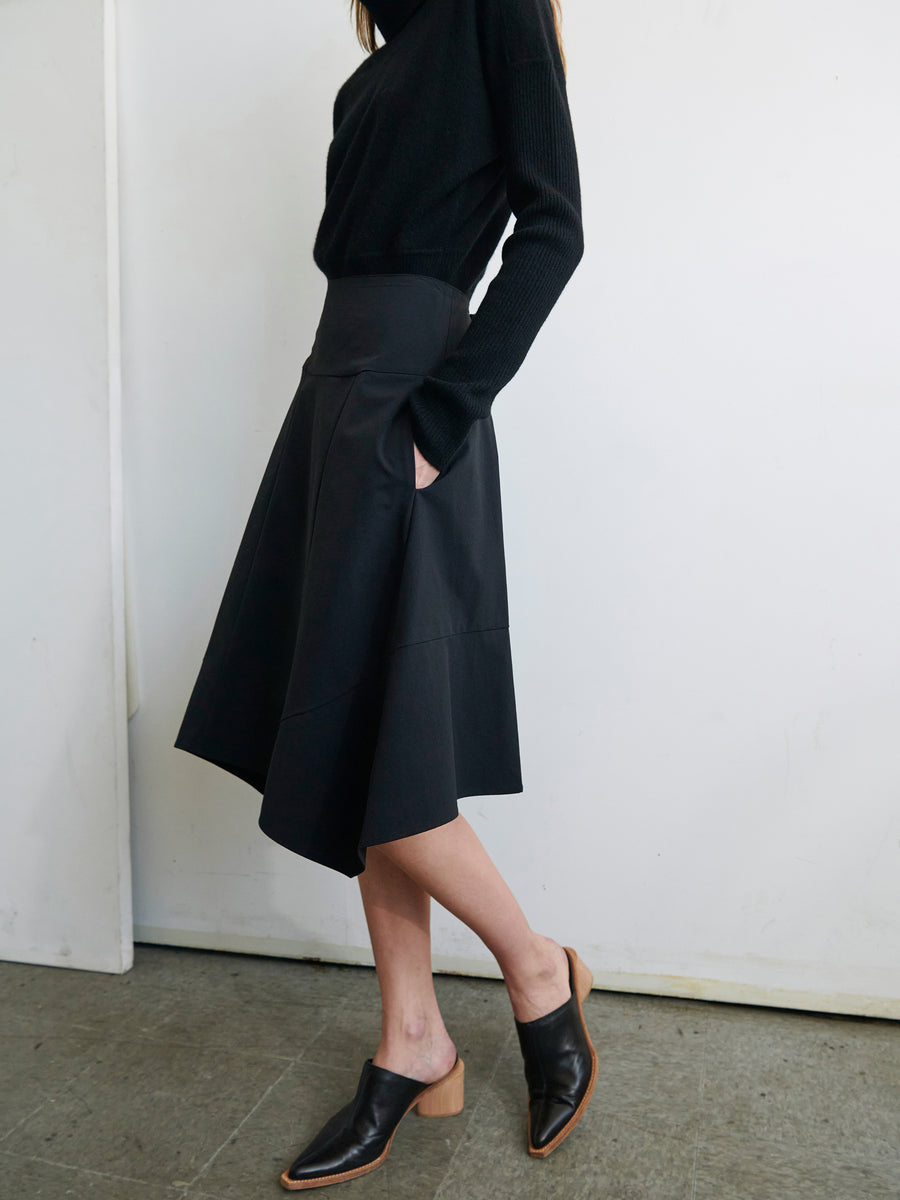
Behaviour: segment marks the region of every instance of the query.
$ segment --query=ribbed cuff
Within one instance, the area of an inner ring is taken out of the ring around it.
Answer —
[[[442,402],[427,394],[429,385],[425,381],[410,394],[409,399],[415,443],[428,462],[441,471],[445,470],[464,443],[467,434],[477,416],[457,406]]]

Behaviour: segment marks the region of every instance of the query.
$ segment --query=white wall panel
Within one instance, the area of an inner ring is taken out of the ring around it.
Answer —
[[[887,0],[736,4],[720,0],[649,0],[627,6],[564,0],[569,89],[581,162],[587,253],[518,375],[496,399],[525,794],[461,801],[537,928],[579,948],[602,986],[892,1016],[900,1012],[900,755],[900,564],[898,559],[900,394],[895,315],[900,311],[900,161],[895,154],[900,10]],[[361,57],[342,5],[123,0],[122,64],[126,446],[143,701],[133,720],[137,937],[358,961],[368,955],[357,886],[272,844],[257,830],[257,792],[171,747],[261,473],[311,344],[325,286],[310,254],[322,203],[333,94]],[[435,912],[435,964],[491,974],[494,964],[469,930]]]
[[[0,393],[4,425],[0,448],[0,513],[3,525],[0,733],[0,957],[22,961],[117,972],[130,968],[132,949],[127,747],[118,321],[118,257],[114,6],[108,0],[5,0],[0,7]]]

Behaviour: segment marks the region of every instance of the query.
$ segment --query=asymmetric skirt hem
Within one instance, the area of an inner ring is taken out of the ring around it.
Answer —
[[[432,638],[396,648],[377,671],[328,701],[304,711],[281,717],[274,753],[268,762],[236,754],[237,741],[223,742],[211,730],[180,733],[176,745],[233,774],[264,795],[257,824],[263,833],[283,847],[353,878],[365,868],[365,848],[409,836],[446,824],[458,815],[458,799],[523,792],[514,709],[507,700],[511,670],[507,627]],[[370,711],[375,695],[381,711],[368,726],[374,736],[370,745],[359,745],[357,711]],[[354,846],[348,838],[348,828],[360,829]],[[478,693],[483,703],[474,709],[470,698]],[[284,796],[293,793],[293,804],[285,805]]]
[[[281,426],[248,519],[175,745],[229,772],[262,793],[258,828],[283,847],[352,878],[365,868],[365,848],[439,827],[458,816],[458,798],[522,792],[509,628],[497,448],[491,416],[476,421],[452,462],[426,488],[416,488],[409,392],[460,340],[470,320],[466,295],[440,279],[404,274],[331,278],[314,345]]]

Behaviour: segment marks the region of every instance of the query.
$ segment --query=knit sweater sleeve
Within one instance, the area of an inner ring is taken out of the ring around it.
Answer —
[[[461,447],[473,422],[489,414],[494,398],[519,369],[538,332],[584,253],[579,172],[562,62],[556,37],[550,0],[479,0],[479,33],[483,68],[505,169],[508,202],[515,217],[514,227],[501,247],[501,264],[458,344],[409,395],[415,441],[425,458],[442,472]]]

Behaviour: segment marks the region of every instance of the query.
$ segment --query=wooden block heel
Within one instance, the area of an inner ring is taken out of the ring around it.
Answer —
[[[593,983],[593,977],[591,972],[572,948],[566,947],[566,953],[571,955],[575,988],[578,998],[582,1002],[586,999],[592,989]]]
[[[420,1117],[437,1117],[455,1115],[462,1111],[464,1103],[464,1064],[462,1059],[458,1058],[454,1066],[448,1074],[430,1086],[416,1104],[416,1111]]]

